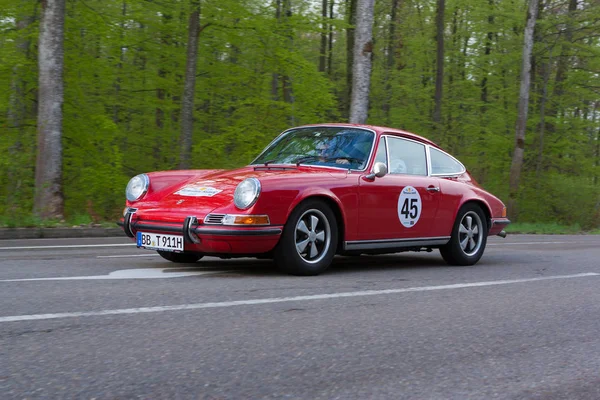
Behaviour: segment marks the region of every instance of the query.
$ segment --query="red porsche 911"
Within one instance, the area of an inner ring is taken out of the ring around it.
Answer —
[[[297,275],[315,275],[327,270],[335,255],[377,254],[438,249],[446,262],[453,265],[473,265],[483,256],[488,235],[505,235],[503,228],[510,222],[506,217],[506,208],[500,200],[480,187],[460,162],[427,139],[408,132],[384,127],[344,124],[321,124],[293,128],[282,133],[248,166],[233,170],[188,170],[153,172],[134,176],[127,185],[124,218],[119,222],[126,235],[134,239],[138,247],[153,250],[169,261],[184,263],[195,262],[204,256],[273,258],[282,271]]]

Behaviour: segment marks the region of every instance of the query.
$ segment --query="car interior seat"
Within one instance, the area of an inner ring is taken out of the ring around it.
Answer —
[[[406,164],[403,160],[399,159],[393,159],[391,163],[391,173],[402,174],[408,173],[407,172],[407,168]]]

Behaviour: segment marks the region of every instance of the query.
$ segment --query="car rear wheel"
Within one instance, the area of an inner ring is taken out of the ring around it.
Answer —
[[[297,207],[291,214],[285,226],[281,237],[274,254],[275,261],[279,269],[289,274],[305,276],[318,275],[327,269],[330,265],[337,249],[337,242],[338,232],[336,218],[330,207],[320,200],[308,200]]]
[[[169,261],[177,263],[194,263],[203,257],[203,255],[195,253],[178,253],[163,251],[157,251],[158,254],[163,258]]]
[[[487,225],[485,215],[479,206],[473,203],[470,203],[463,206],[458,213],[453,229],[450,241],[439,250],[444,260],[451,265],[473,265],[478,262],[484,252],[487,240]]]

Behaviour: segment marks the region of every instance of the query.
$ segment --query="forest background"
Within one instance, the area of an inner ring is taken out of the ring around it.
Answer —
[[[188,165],[194,168],[230,168],[245,165],[283,129],[302,124],[349,120],[356,0],[67,0],[64,17],[64,91],[60,196],[64,199],[64,219],[116,220],[123,209],[125,185],[132,176],[142,172],[173,169]],[[481,185],[504,200],[515,200],[511,218],[521,222],[555,222],[590,229],[600,227],[600,0],[375,0],[368,123],[404,129],[432,139],[461,160]],[[40,21],[46,0],[0,0],[0,226],[21,226],[35,221],[36,159],[38,155],[39,49]],[[537,8],[527,95],[528,114],[524,142],[515,137],[521,95],[524,36],[529,9],[535,1]],[[194,37],[198,38],[191,127],[182,117],[188,44]],[[512,160],[519,143],[524,151],[517,191],[509,188]],[[192,150],[186,155],[180,143],[189,128]]]

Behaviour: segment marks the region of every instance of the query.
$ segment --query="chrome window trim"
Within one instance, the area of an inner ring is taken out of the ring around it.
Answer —
[[[398,140],[403,140],[415,143],[420,145],[424,147],[426,160],[426,168],[427,170],[425,175],[409,174],[393,174],[388,172],[389,175],[397,175],[418,176],[425,177],[432,176],[430,173],[431,169],[430,168],[430,161],[428,149],[429,145],[420,141],[408,138],[401,136],[397,136],[383,133],[381,137],[400,139]],[[387,159],[388,165],[388,171],[390,171],[390,148],[389,144],[386,139],[387,156],[388,160]]]
[[[454,177],[459,176],[463,174],[467,171],[466,168],[462,162],[461,162],[456,158],[445,151],[441,149],[433,147],[433,149],[438,151],[454,160],[455,161],[462,167],[462,171],[461,172],[449,173],[442,173],[434,174],[432,173],[428,176],[437,177]],[[429,150],[428,152],[429,158],[429,163],[431,163],[431,150]],[[431,148],[433,146],[428,145],[428,148]]]
[[[313,125],[306,125],[289,129],[284,131],[275,137],[249,165],[250,166],[260,166],[265,164],[259,163],[255,164],[255,161],[261,157],[270,146],[285,134],[292,131],[301,129],[322,127],[354,129],[361,130],[373,133],[373,137],[371,150],[365,164],[365,168],[361,169],[355,169],[333,166],[323,166],[306,164],[312,167],[331,168],[337,168],[346,171],[353,171],[362,172],[366,171],[374,155],[375,144],[377,137],[377,133],[375,130],[365,127],[360,127],[348,125],[349,126],[344,126],[328,124],[317,124]],[[294,163],[282,164],[274,163],[271,165],[297,165]]]
[[[426,147],[427,166],[428,174],[427,176],[429,177],[433,176],[432,173],[431,157],[431,153],[430,151],[431,147],[432,146],[428,145]]]

